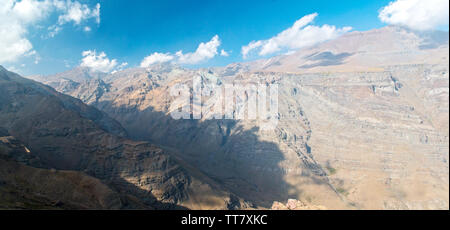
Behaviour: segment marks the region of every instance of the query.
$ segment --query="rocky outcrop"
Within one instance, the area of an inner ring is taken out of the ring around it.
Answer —
[[[326,207],[319,205],[309,205],[299,200],[291,199],[289,199],[286,204],[283,204],[279,202],[274,202],[271,208],[271,210],[326,210]]]

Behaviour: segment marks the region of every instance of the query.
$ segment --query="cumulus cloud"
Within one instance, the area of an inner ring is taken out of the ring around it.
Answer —
[[[87,67],[95,71],[106,72],[110,72],[117,69],[121,69],[127,65],[129,63],[123,63],[119,65],[118,64],[117,60],[115,59],[110,60],[104,52],[100,52],[97,56],[97,52],[94,50],[86,50],[88,51],[83,51],[82,54],[83,58],[82,58],[80,66],[85,67]]]
[[[11,8],[16,17],[20,19],[25,22],[31,22],[35,20],[40,20],[47,16],[50,11],[53,3],[47,0],[45,1],[27,0],[23,0],[19,2],[15,1],[7,1],[14,4],[15,5]]]
[[[60,26],[54,25],[49,27],[48,28],[48,37],[51,37],[52,38],[58,34],[62,29]]]
[[[100,21],[100,6],[98,3],[94,8],[90,8],[85,4],[81,4],[77,1],[67,0],[0,0],[0,62],[13,62],[22,56],[26,56],[31,53],[35,53],[33,46],[27,37],[29,28],[50,17],[54,12],[59,16],[58,23],[52,26],[48,27],[48,37],[54,37],[62,28],[61,26],[72,21],[76,25],[93,17],[98,24]]]
[[[204,61],[208,60],[218,55],[218,48],[221,43],[218,35],[215,35],[211,40],[205,43],[201,42],[198,46],[195,52],[183,53],[182,49],[174,54],[168,53],[160,53],[156,52],[144,58],[140,65],[142,67],[147,67],[153,64],[158,63],[173,62],[183,64],[197,64]],[[222,49],[221,54],[222,56],[226,56],[229,54]]]
[[[128,67],[128,63],[126,62],[124,62],[120,64],[117,68],[117,70],[121,70],[125,68],[127,65]]]
[[[247,46],[243,46],[241,50],[241,52],[244,58],[246,58],[248,54],[250,51],[260,47],[264,44],[263,43],[262,41],[254,41],[250,42]]]
[[[220,53],[220,56],[223,56],[228,57],[229,55],[230,54],[226,51],[222,49]]]
[[[127,65],[128,67],[128,63],[126,62],[124,62],[118,66],[117,65],[117,69],[116,67],[113,71],[110,72],[113,74],[124,69]]]
[[[443,26],[448,25],[449,17],[449,4],[448,0],[399,0],[388,3],[390,4],[382,9],[379,14],[379,20],[388,24],[405,26],[417,30],[427,30],[434,29],[439,26]]]
[[[32,52],[32,44],[25,36],[27,32],[26,25],[42,18],[45,13],[44,11],[45,7],[40,2],[30,1],[25,1],[18,3],[13,0],[0,0],[0,62],[13,61],[25,54]]]
[[[254,50],[259,50],[259,55],[261,56],[275,53],[284,50],[293,50],[317,44],[337,37],[353,29],[350,27],[337,28],[334,26],[327,25],[319,26],[310,25],[319,14],[316,13],[305,16],[296,21],[293,26],[283,31],[277,35],[267,40],[252,41],[247,45],[242,47],[241,52],[245,59],[249,53]]]
[[[93,17],[98,25],[100,22],[100,5],[98,2],[95,7],[91,9],[88,5],[79,3],[78,1],[71,2],[73,1],[64,1],[60,0],[60,1],[56,0],[55,3],[56,8],[65,14],[60,15],[58,19],[58,24],[62,25],[69,22],[73,22],[74,24],[79,25],[83,21],[87,20]]]
[[[78,1],[66,0],[52,0],[52,3],[55,10],[61,13],[58,18],[58,23],[48,28],[49,30],[48,37],[53,37],[61,31],[63,25],[71,22],[75,25],[79,25],[84,22],[90,19],[94,19],[97,24],[100,24],[100,5],[98,2],[92,9],[86,4],[82,4]],[[92,29],[88,26],[86,26],[82,29],[86,32],[88,32]]]
[[[183,54],[183,51],[179,51],[175,54],[178,58],[178,62],[182,64],[196,64],[201,62],[212,58],[218,54],[217,50],[221,43],[217,34],[208,42],[206,43],[200,43],[196,51],[194,52]]]
[[[156,52],[144,58],[140,65],[142,67],[147,67],[153,64],[158,63],[163,63],[168,62],[174,59],[174,56],[169,53],[160,53]]]

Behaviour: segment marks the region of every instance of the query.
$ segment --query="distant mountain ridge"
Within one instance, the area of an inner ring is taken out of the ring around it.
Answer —
[[[224,68],[224,72],[235,68],[234,72],[239,72],[256,71],[302,73],[333,72],[372,71],[382,71],[384,65],[396,65],[419,64],[426,59],[428,64],[435,63],[448,62],[448,55],[449,33],[442,31],[420,32],[397,26],[388,26],[381,28],[363,32],[355,31],[347,33],[336,39],[297,51],[291,54],[277,56],[272,58],[259,60],[247,63],[242,63],[232,64]]]

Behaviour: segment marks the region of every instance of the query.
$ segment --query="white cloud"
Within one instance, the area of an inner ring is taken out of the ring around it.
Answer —
[[[12,9],[15,15],[22,20],[26,22],[31,22],[35,20],[40,20],[47,16],[51,9],[52,5],[52,3],[48,0],[43,1],[29,0],[23,0],[19,2],[15,1],[15,5]]]
[[[100,21],[100,5],[98,4],[92,9],[85,4],[81,4],[77,1],[67,0],[66,1],[60,0],[0,0],[0,62],[13,62],[30,52],[33,52],[33,46],[27,37],[29,28],[44,20],[50,18],[53,12],[60,15],[57,25],[48,27],[48,37],[54,37],[62,28],[61,26],[66,23],[72,21],[77,25],[93,17],[98,24]]]
[[[296,21],[293,26],[283,31],[277,35],[269,39],[250,42],[247,46],[242,46],[241,53],[245,59],[252,50],[258,49],[261,56],[275,53],[284,50],[294,50],[317,44],[337,37],[351,30],[351,27],[336,28],[335,26],[326,25],[318,26],[310,25],[318,15],[317,13],[312,13],[314,14],[307,15]]]
[[[73,22],[74,25],[79,25],[83,22],[87,21],[90,19],[95,19],[96,24],[100,24],[100,5],[101,4],[97,3],[94,8],[90,8],[87,4],[82,4],[78,1],[66,0],[53,0],[53,5],[55,9],[61,13],[58,18],[58,24],[49,27],[49,32],[48,36],[53,37],[57,34],[62,30],[61,26],[67,23]],[[91,31],[91,27],[86,26],[82,29],[87,32]]]
[[[180,50],[174,54],[168,53],[160,53],[156,52],[144,58],[140,65],[142,67],[147,67],[153,64],[158,63],[173,62],[183,64],[197,64],[204,61],[208,60],[218,55],[218,48],[221,43],[217,34],[210,41],[205,43],[201,42],[198,46],[195,52],[190,52],[185,54]],[[222,50],[220,55],[224,56],[228,55],[227,51]]]
[[[48,28],[48,37],[51,37],[52,38],[58,34],[62,29],[60,26],[54,25],[49,27]]]
[[[222,56],[228,57],[229,55],[230,54],[226,51],[222,49],[220,53],[221,57]]]
[[[118,70],[122,70],[123,69],[127,66],[128,66],[128,63],[126,62],[124,62],[120,64],[117,68]]]
[[[123,63],[119,65],[116,69],[111,72],[113,74],[124,69],[127,65],[128,67],[128,63],[127,62],[123,62]]]
[[[194,52],[183,54],[183,51],[179,51],[175,54],[178,58],[178,62],[182,64],[196,64],[201,62],[212,58],[218,54],[217,50],[221,43],[217,34],[208,42],[206,43],[200,43],[196,51]]]
[[[158,63],[163,63],[168,62],[174,59],[174,56],[169,53],[162,53],[154,52],[154,53],[144,58],[140,65],[142,67],[147,67],[153,64]]]
[[[39,20],[44,15],[43,11],[45,7],[42,7],[39,2],[31,1],[25,1],[18,3],[14,0],[0,0],[0,62],[12,61],[16,60],[21,56],[31,51],[33,46],[29,40],[25,36],[27,32],[26,26],[35,20]]]
[[[114,59],[110,60],[104,52],[102,52],[97,55],[96,51],[89,50],[87,51],[83,51],[82,54],[83,58],[81,62],[80,66],[87,67],[88,67],[95,71],[106,72],[110,72],[116,69],[116,67],[121,68],[125,67],[128,63],[123,63],[118,66],[118,63],[116,59]]]
[[[389,5],[384,7],[379,14],[379,20],[388,24],[406,26],[412,29],[419,30],[427,30],[434,29],[439,26],[443,26],[448,25],[449,17],[449,4],[448,0],[398,0],[389,3]]]
[[[247,46],[243,46],[241,50],[241,52],[244,58],[246,58],[249,52],[254,49],[261,47],[263,44],[263,42],[261,41],[254,41],[250,42]]]
[[[98,2],[94,8],[89,8],[89,6],[85,4],[82,4],[77,1],[71,2],[73,1],[62,1],[56,0],[55,3],[56,8],[65,13],[60,15],[58,19],[58,24],[62,25],[69,22],[73,22],[74,24],[79,25],[83,21],[87,20],[93,17],[98,25],[100,22],[100,5]]]

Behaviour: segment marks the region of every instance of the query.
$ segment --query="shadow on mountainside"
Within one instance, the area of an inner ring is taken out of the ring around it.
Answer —
[[[93,175],[85,170],[72,171],[51,169],[32,165],[45,165],[45,162],[37,162],[42,160],[34,153],[27,152],[26,148],[20,141],[9,135],[8,131],[0,126],[0,208],[7,209],[70,209],[74,210],[91,209],[121,209],[164,210],[187,210],[188,208],[172,203],[159,201],[150,191],[140,188],[120,177],[108,178],[99,178],[100,182],[87,175]],[[114,192],[110,193],[104,189],[103,184]],[[29,177],[30,173],[34,176]]]
[[[309,61],[314,61],[317,63],[311,64],[307,64],[300,66],[298,68],[307,69],[322,66],[326,66],[339,65],[343,64],[344,60],[348,57],[352,56],[354,54],[344,52],[344,53],[335,54],[331,52],[327,51],[328,52],[315,53],[304,58]]]
[[[0,119],[7,130],[43,161],[43,168],[61,170],[77,170],[100,179],[105,183],[112,183],[112,186],[158,207],[167,207],[168,204],[156,202],[153,195],[167,203],[178,203],[185,198],[187,186],[191,183],[189,174],[197,169],[210,178],[237,196],[251,202],[260,207],[270,207],[273,201],[284,201],[290,198],[299,198],[303,191],[287,182],[285,177],[288,172],[280,164],[287,159],[276,143],[261,139],[260,131],[257,126],[250,126],[246,123],[235,120],[175,120],[163,112],[156,111],[152,108],[141,111],[133,107],[116,107],[110,102],[96,106],[118,120],[134,139],[150,141],[169,151],[163,151],[144,142],[132,142],[116,134],[111,134],[110,128],[91,115],[101,113],[69,96],[62,95],[42,85],[12,74],[1,74],[0,79],[0,86],[3,92],[0,96]],[[323,184],[322,180],[315,180],[314,173],[309,170],[302,171],[304,177],[310,179],[304,183]],[[165,152],[194,167],[187,171],[174,162]],[[297,163],[290,169],[311,169],[307,164]],[[112,119],[99,119],[108,124],[117,122]]]
[[[299,199],[304,191],[286,182],[285,177],[287,172],[279,164],[286,159],[276,143],[260,140],[258,127],[246,128],[237,120],[220,119],[216,120],[176,120],[164,112],[156,111],[151,107],[141,111],[135,108],[123,106],[117,107],[107,102],[103,102],[95,106],[120,122],[134,140],[148,141],[164,149],[169,153],[187,162],[218,183],[236,195],[261,207],[271,208],[273,201],[285,201],[290,198]],[[303,169],[301,176],[307,179],[304,184],[328,184],[325,180],[318,178],[308,164],[300,164],[297,169]]]

